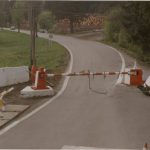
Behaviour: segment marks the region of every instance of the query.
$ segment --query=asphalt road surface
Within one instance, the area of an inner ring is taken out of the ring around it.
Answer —
[[[91,91],[89,87],[88,77],[71,77],[64,92],[49,104],[30,117],[19,123],[0,136],[0,148],[61,148],[65,145],[104,148],[118,148],[122,149],[129,148],[141,148],[145,142],[149,142],[150,138],[150,98],[145,96],[135,87],[129,87],[122,85],[116,85],[118,78],[117,76],[107,77],[105,80],[103,76],[100,76],[93,79],[91,77]],[[65,36],[54,36],[54,40],[55,40],[64,45],[72,52],[73,60],[72,71],[78,72],[82,70],[99,71],[120,71],[123,65],[120,55],[116,51],[109,47],[98,42],[82,40]],[[40,35],[45,37],[48,35],[42,34]]]

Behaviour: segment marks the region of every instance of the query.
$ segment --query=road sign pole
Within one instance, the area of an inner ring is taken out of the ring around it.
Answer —
[[[51,33],[49,33],[49,45],[50,49],[52,46],[52,42],[53,34]]]

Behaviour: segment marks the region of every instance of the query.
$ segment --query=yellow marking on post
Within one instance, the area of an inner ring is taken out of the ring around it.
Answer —
[[[5,105],[4,100],[2,99],[0,99],[0,110],[2,110]]]

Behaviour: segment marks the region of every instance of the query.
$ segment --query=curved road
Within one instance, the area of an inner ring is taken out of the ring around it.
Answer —
[[[133,87],[129,87],[118,85],[116,87],[117,77],[118,76],[108,77],[105,80],[102,76],[91,79],[92,91],[88,87],[88,77],[71,77],[65,90],[62,94],[45,107],[27,119],[21,122],[0,136],[0,148],[42,148],[62,148],[64,145],[81,146],[103,148],[141,148],[144,142],[148,142],[150,138],[150,99],[142,94],[139,90]],[[121,58],[117,52],[108,46],[96,42],[76,39],[71,37],[61,36],[54,36],[54,40],[68,47],[72,53],[73,57],[73,62],[72,71],[78,72],[82,70],[101,71],[120,71],[122,64]],[[46,38],[46,34],[41,34],[39,35]]]

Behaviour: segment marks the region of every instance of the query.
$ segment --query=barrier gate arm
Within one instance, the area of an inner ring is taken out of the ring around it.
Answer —
[[[33,66],[30,72],[30,78],[32,82],[32,85],[22,90],[22,93],[28,93],[28,90],[26,89],[30,88],[33,93],[36,93],[32,95],[36,95],[37,92],[40,96],[41,95],[45,95],[46,90],[52,91],[54,89],[50,88],[54,86],[53,85],[47,81],[47,77],[60,77],[71,76],[69,77],[77,76],[81,76],[88,77],[89,81],[89,89],[92,89],[91,84],[91,77],[93,77],[93,80],[95,76],[103,76],[104,78],[104,79],[108,76],[112,76],[117,75],[118,77],[121,75],[123,75],[124,80],[123,81],[121,84],[129,85],[138,87],[143,85],[146,82],[144,81],[143,80],[143,72],[141,68],[135,68],[137,69],[130,68],[126,68],[125,71],[113,71],[107,72],[109,71],[97,72],[92,72],[89,70],[85,71],[85,70],[78,72],[57,73],[48,73],[44,67],[40,68]],[[49,85],[51,86],[47,86],[47,82]],[[37,91],[42,92],[40,93],[38,93],[39,92]],[[47,92],[46,94],[48,95]]]
[[[75,73],[77,72],[71,73],[64,73],[56,74],[58,73],[54,74],[47,74],[47,77],[64,76],[90,76],[91,75],[95,76],[104,75],[102,76],[111,75],[121,75],[122,74],[123,75],[128,74],[129,75],[133,74],[134,76],[134,72],[89,72],[91,71],[83,73],[81,72],[79,72]]]
[[[6,104],[4,100],[3,99],[4,96],[13,90],[14,90],[14,87],[9,88],[8,90],[6,90],[1,93],[0,94],[0,112],[5,110],[5,106]],[[1,118],[1,114],[0,116]]]
[[[4,96],[13,90],[14,90],[14,87],[13,87],[9,88],[9,89],[4,91],[1,93],[0,94],[0,99],[3,99]]]
[[[71,76],[69,77],[78,76],[84,76],[89,78],[89,83],[90,83],[90,79],[91,75],[94,79],[95,76],[103,76],[104,78],[104,80],[107,76],[120,75],[125,75],[124,77],[125,79],[124,84],[129,85],[131,85],[138,86],[143,84],[142,73],[143,73],[141,69],[132,69],[120,72],[121,71],[107,72],[108,71],[100,72],[91,72],[90,70],[84,71],[85,70],[78,72],[60,73],[47,73],[45,68],[40,68],[33,72],[32,73],[31,80],[33,84],[33,86],[31,88],[35,90],[40,90],[50,88],[46,86],[47,81],[46,78],[49,77],[60,77]],[[89,88],[91,88],[90,85],[90,84],[89,84]]]

